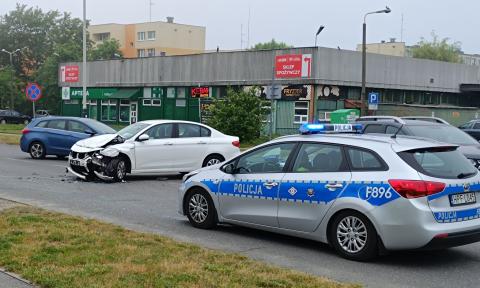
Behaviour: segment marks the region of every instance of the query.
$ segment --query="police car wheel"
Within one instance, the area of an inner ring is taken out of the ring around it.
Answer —
[[[214,228],[216,225],[216,218],[215,209],[211,198],[208,193],[203,190],[197,189],[199,190],[195,190],[188,195],[185,202],[185,210],[188,218],[191,225],[197,228],[208,229]]]
[[[344,211],[337,215],[333,221],[329,233],[330,243],[341,256],[348,259],[359,261],[365,261],[374,258],[378,254],[377,239],[377,234],[371,222],[363,215],[355,211]]]

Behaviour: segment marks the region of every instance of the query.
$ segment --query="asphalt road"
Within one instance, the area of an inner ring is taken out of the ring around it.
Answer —
[[[328,246],[319,243],[245,228],[230,226],[222,226],[215,230],[208,231],[195,229],[190,226],[185,218],[177,214],[177,188],[180,181],[178,176],[146,177],[129,177],[125,183],[89,183],[78,181],[65,173],[66,162],[54,158],[38,161],[32,160],[16,146],[0,145],[0,197],[42,207],[53,210],[102,220],[140,231],[153,232],[169,236],[178,240],[196,243],[209,248],[238,252],[266,262],[331,278],[340,281],[360,283],[370,287],[478,287],[480,280],[480,243],[438,252],[407,252],[397,253],[382,257],[372,263],[357,263],[340,258]]]

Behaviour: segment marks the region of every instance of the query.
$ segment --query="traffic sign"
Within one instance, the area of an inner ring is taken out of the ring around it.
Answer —
[[[266,99],[281,99],[281,85],[270,85],[272,86],[267,86],[266,97]]]
[[[370,92],[368,95],[368,102],[369,110],[378,110],[379,98],[379,93],[377,92]]]
[[[27,87],[26,88],[26,96],[30,101],[35,102],[41,99],[42,95],[41,88],[37,83],[28,83]]]

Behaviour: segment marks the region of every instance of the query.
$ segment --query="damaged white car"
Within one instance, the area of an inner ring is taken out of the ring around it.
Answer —
[[[101,135],[78,141],[72,148],[68,159],[69,163],[67,171],[84,180],[91,180],[98,178],[108,181],[122,181],[127,174],[144,175],[152,175],[164,173],[187,173],[202,167],[214,165],[240,154],[240,138],[226,135],[208,126],[194,122],[170,120],[151,120],[135,123],[121,130],[116,134]]]

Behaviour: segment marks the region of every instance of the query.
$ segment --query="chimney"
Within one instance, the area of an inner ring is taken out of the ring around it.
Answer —
[[[174,21],[174,17],[167,17],[167,23],[173,23]]]

